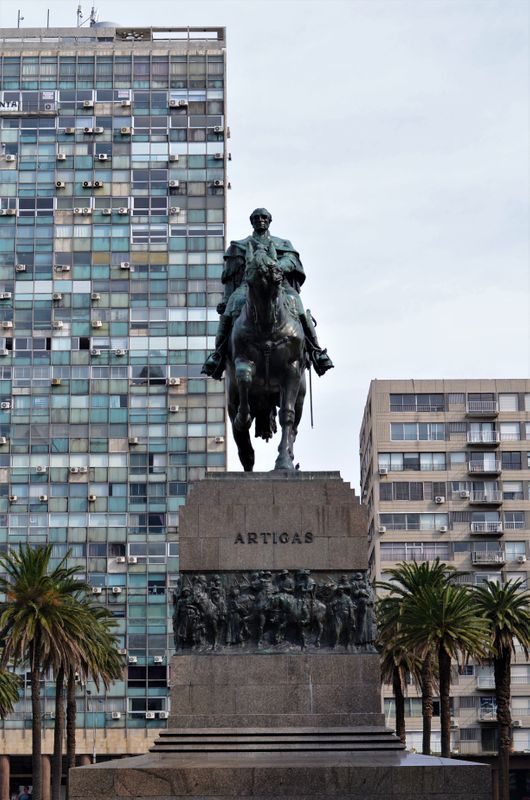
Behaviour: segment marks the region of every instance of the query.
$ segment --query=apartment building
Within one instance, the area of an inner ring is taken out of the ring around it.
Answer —
[[[92,22],[91,27],[0,30],[0,550],[23,543],[53,543],[54,564],[68,553],[90,582],[95,599],[113,609],[126,671],[105,696],[92,685],[78,687],[78,749],[84,760],[144,752],[168,716],[169,655],[173,649],[170,594],[178,573],[178,515],[190,481],[226,466],[224,386],[200,375],[202,361],[213,345],[221,293],[226,197],[225,34],[220,28],[140,28]],[[29,782],[30,702],[27,684],[21,704],[0,726],[1,791]],[[44,686],[45,753],[51,753],[53,685]]]
[[[477,584],[485,580],[503,581],[522,579],[526,588],[530,556],[530,380],[373,380],[370,386],[360,436],[362,499],[369,509],[369,563],[373,579],[385,579],[385,570],[399,562],[440,559],[469,574],[461,580]],[[491,666],[470,665],[454,672],[453,698],[453,749],[463,755],[491,754],[496,748],[494,683]],[[512,669],[512,709],[514,720],[513,742],[515,752],[530,751],[530,666],[519,652]],[[421,749],[421,703],[412,686],[407,697],[409,746]],[[385,707],[390,721],[394,712],[391,687],[384,687]],[[439,728],[435,718],[433,746],[439,746]]]

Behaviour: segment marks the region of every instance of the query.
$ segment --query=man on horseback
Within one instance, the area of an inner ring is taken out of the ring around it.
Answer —
[[[254,233],[242,240],[232,241],[225,255],[225,265],[222,275],[222,281],[225,287],[224,298],[217,308],[220,318],[215,343],[215,351],[208,356],[202,368],[203,373],[216,379],[221,379],[225,368],[228,345],[234,321],[239,315],[246,301],[247,287],[244,279],[247,260],[249,256],[278,267],[283,274],[282,288],[293,304],[293,311],[300,321],[305,335],[306,350],[318,375],[322,375],[334,366],[325,349],[320,348],[311,314],[305,312],[299,294],[300,289],[305,280],[305,274],[298,254],[294,249],[290,241],[269,235],[269,227],[272,220],[271,214],[265,208],[258,208],[252,212],[250,219]]]

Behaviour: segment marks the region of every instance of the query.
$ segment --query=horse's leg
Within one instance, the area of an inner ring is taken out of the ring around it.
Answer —
[[[238,388],[239,400],[239,406],[233,422],[234,427],[241,431],[248,431],[252,422],[252,417],[250,412],[249,393],[254,371],[252,363],[247,360],[236,358],[235,363],[235,374]]]
[[[293,457],[293,432],[295,420],[295,405],[299,387],[300,378],[300,374],[296,364],[289,364],[286,369],[285,382],[281,395],[279,415],[279,419],[282,431],[281,440],[278,449],[279,454],[276,460],[274,469],[294,470]]]
[[[302,374],[295,403],[295,416],[292,433],[290,456],[294,459],[294,453],[293,451],[298,431],[298,427],[302,416],[306,390],[305,369]]]
[[[252,471],[254,466],[255,456],[248,428],[241,430],[235,425],[235,421],[238,411],[240,405],[238,388],[234,378],[231,376],[228,382],[228,412],[232,425],[233,436],[238,450],[238,455],[241,463],[245,471]]]

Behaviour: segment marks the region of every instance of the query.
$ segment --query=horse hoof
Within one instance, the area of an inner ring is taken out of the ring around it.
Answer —
[[[294,471],[294,465],[292,459],[287,455],[280,455],[276,460],[275,464],[274,471],[279,470],[285,470]]]

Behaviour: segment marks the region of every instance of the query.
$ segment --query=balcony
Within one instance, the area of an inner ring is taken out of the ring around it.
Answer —
[[[501,471],[501,462],[498,460],[489,460],[474,460],[468,462],[468,472],[472,474],[493,474],[498,475]]]
[[[502,492],[497,490],[491,490],[486,492],[478,491],[471,491],[469,502],[472,504],[481,505],[500,505],[503,500]]]
[[[498,402],[494,400],[468,400],[466,406],[466,416],[483,417],[496,417],[498,414]]]
[[[470,532],[477,534],[503,534],[503,526],[502,522],[498,521],[499,522],[470,522]]]
[[[478,721],[483,722],[497,722],[497,712],[496,708],[480,708],[478,714]]]
[[[495,682],[494,675],[492,674],[488,675],[477,676],[476,684],[476,688],[480,690],[485,689],[495,689]]]
[[[471,556],[473,565],[481,566],[502,565],[506,563],[506,556],[501,549],[496,552],[476,551],[472,551]]]
[[[477,755],[482,752],[481,743],[480,741],[462,741],[461,739],[459,746],[459,753],[462,755]]]
[[[487,430],[481,431],[468,431],[467,436],[467,444],[470,446],[497,446],[500,442],[500,435],[499,431]]]

